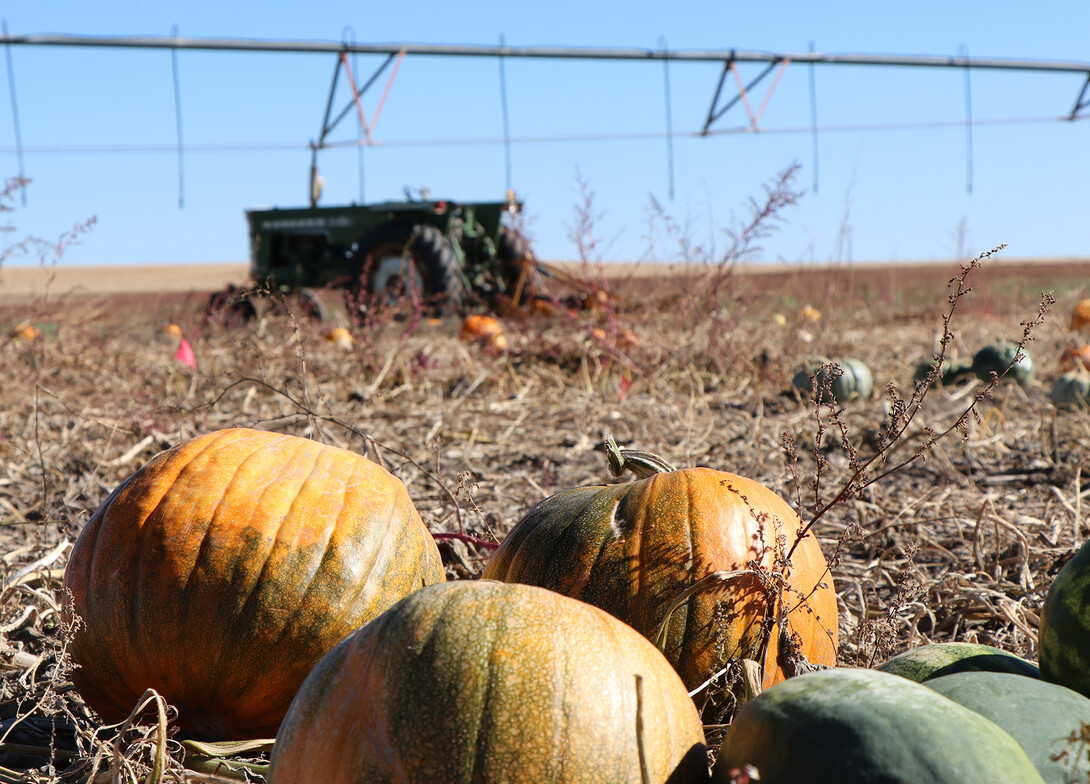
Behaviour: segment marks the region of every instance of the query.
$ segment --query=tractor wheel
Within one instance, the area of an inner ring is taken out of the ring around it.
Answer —
[[[525,238],[518,232],[507,227],[501,227],[497,249],[497,255],[504,280],[504,286],[508,293],[514,293],[521,278],[522,284],[519,294],[522,299],[537,292],[536,270],[533,266],[534,256]],[[530,267],[523,272],[524,265],[529,263]]]
[[[354,244],[352,253],[355,260],[354,288],[356,302],[365,303],[369,297],[388,307],[395,307],[406,302],[427,306],[431,309],[460,308],[466,295],[460,264],[453,247],[440,230],[433,225],[394,220],[377,226]]]
[[[211,295],[206,305],[205,310],[206,317],[210,322],[229,327],[238,326],[257,318],[257,310],[253,300],[254,292],[230,284],[226,290],[217,292]]]
[[[329,316],[325,305],[322,299],[318,293],[312,289],[306,288],[301,288],[297,293],[298,304],[300,312],[306,319],[319,324],[324,323],[328,320]]]

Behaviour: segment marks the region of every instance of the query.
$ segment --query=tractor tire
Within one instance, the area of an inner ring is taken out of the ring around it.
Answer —
[[[205,304],[205,315],[207,322],[226,327],[238,327],[257,318],[257,309],[254,302],[255,292],[230,285],[225,290],[213,293]]]
[[[501,227],[497,248],[497,255],[503,277],[503,284],[507,292],[513,292],[523,274],[523,263],[533,264],[533,254],[525,238],[518,232],[507,227]],[[532,265],[523,279],[522,296],[537,294],[537,271]]]
[[[353,245],[354,291],[356,301],[361,304],[366,303],[368,299],[392,307],[408,302],[425,307],[429,311],[461,308],[467,294],[459,260],[452,245],[438,228],[429,224],[393,220],[375,227]]]
[[[329,319],[328,311],[321,297],[315,290],[308,288],[301,288],[297,293],[297,303],[301,314],[309,321],[319,324],[326,323]]]

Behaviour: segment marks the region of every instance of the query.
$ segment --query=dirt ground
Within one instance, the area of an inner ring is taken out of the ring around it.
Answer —
[[[1063,351],[1080,338],[1068,329],[1068,313],[1086,293],[1086,262],[987,261],[965,278],[972,290],[950,306],[958,264],[777,268],[699,277],[691,269],[655,274],[573,268],[567,271],[588,284],[604,279],[613,296],[596,309],[560,311],[550,317],[512,314],[502,319],[508,347],[501,352],[458,340],[460,320],[372,311],[362,325],[334,312],[352,342],[329,340],[331,324],[311,323],[291,301],[262,309],[259,319],[236,326],[209,321],[203,310],[206,295],[243,269],[201,272],[155,269],[156,288],[96,290],[105,272],[32,284],[3,269],[3,292],[11,297],[0,309],[0,559],[5,573],[0,608],[0,661],[4,668],[0,722],[17,748],[0,747],[0,775],[38,775],[41,781],[72,780],[110,766],[95,754],[123,754],[135,771],[147,772],[154,727],[113,737],[71,688],[60,619],[60,578],[74,538],[111,489],[162,449],[212,429],[246,426],[305,436],[357,451],[381,462],[404,481],[428,528],[439,537],[449,579],[478,576],[493,546],[531,506],[558,489],[611,482],[600,446],[606,434],[685,466],[704,465],[756,479],[789,500],[808,521],[822,510],[814,527],[832,567],[839,603],[840,665],[868,666],[929,641],[964,640],[990,644],[1035,660],[1040,606],[1056,572],[1086,536],[1084,475],[1090,462],[1090,414],[1056,409],[1049,397]],[[997,338],[1019,341],[1029,323],[1035,377],[1024,385],[969,380],[914,396],[913,374],[940,348],[945,315],[949,320],[948,357],[966,358]],[[791,379],[807,361],[853,357],[863,360],[874,374],[876,394],[835,407],[817,405],[792,391]],[[173,322],[192,348],[195,369],[178,360],[178,337],[164,331]],[[187,780],[180,750],[173,748],[167,780]],[[1039,319],[1042,290],[1055,299]],[[861,488],[851,477],[870,458]],[[135,273],[114,272],[128,286],[137,286]],[[710,743],[723,729],[709,720]]]
[[[210,292],[222,289],[230,284],[245,285],[248,279],[248,266],[244,261],[214,264],[110,266],[88,267],[67,265],[0,267],[0,297],[19,298],[61,294],[160,293]],[[849,289],[859,281],[867,281],[867,286],[887,288],[890,292],[915,286],[921,281],[944,282],[956,268],[955,262],[923,262],[865,263],[798,265],[740,265],[735,270],[741,275],[762,276],[770,286],[805,276],[838,277]],[[1008,278],[1023,278],[1028,283],[1035,280],[1055,282],[1090,278],[1090,258],[1059,258],[1055,259],[997,259],[990,262],[989,278],[993,281]],[[675,266],[642,263],[638,264],[603,264],[600,269],[609,280],[656,280],[656,286],[678,274],[684,276],[686,269]],[[557,268],[574,274],[579,272],[581,265],[575,262],[550,262]]]
[[[0,268],[0,301],[68,294],[99,295],[104,294],[209,292],[226,288],[229,284],[244,285],[248,277],[248,265],[240,263],[219,264],[89,267],[59,265],[52,267],[33,266]]]

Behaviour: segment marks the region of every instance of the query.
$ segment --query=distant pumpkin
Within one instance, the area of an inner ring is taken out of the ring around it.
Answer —
[[[1068,347],[1063,353],[1060,358],[1060,367],[1063,372],[1079,369],[1090,370],[1090,345],[1083,344],[1081,345]]]
[[[474,342],[491,337],[496,334],[502,333],[502,327],[496,319],[487,315],[471,314],[466,316],[462,323],[459,335],[459,339],[465,342]]]
[[[1074,307],[1069,322],[1069,331],[1080,331],[1090,326],[1090,298],[1079,301]]]
[[[324,334],[325,339],[346,351],[352,349],[354,342],[353,336],[349,330],[343,327],[335,327],[326,331]]]
[[[813,323],[817,323],[821,321],[822,317],[820,310],[808,304],[801,309],[802,318],[806,321]]]
[[[502,326],[494,317],[478,314],[471,314],[465,317],[460,330],[459,339],[464,342],[480,344],[497,353],[504,351],[507,347],[507,340],[503,333]]]
[[[625,328],[617,331],[615,337],[614,344],[618,349],[625,350],[639,345],[639,340],[631,329]],[[594,339],[604,344],[608,344],[610,340],[610,334],[604,329],[600,327],[596,327],[591,330],[591,334]]]
[[[29,341],[35,341],[41,339],[42,334],[38,328],[32,324],[25,322],[17,327],[13,335],[19,339]]]

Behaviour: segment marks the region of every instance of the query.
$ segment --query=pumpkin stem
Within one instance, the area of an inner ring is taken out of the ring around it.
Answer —
[[[630,471],[640,479],[646,479],[656,474],[676,471],[677,468],[664,459],[652,453],[619,446],[611,435],[607,434],[605,438],[605,448],[610,474],[615,477],[621,477],[626,469]]]
[[[757,661],[750,659],[741,659],[742,679],[744,692],[742,700],[743,704],[750,701],[758,696],[762,693],[762,675],[761,666]]]

